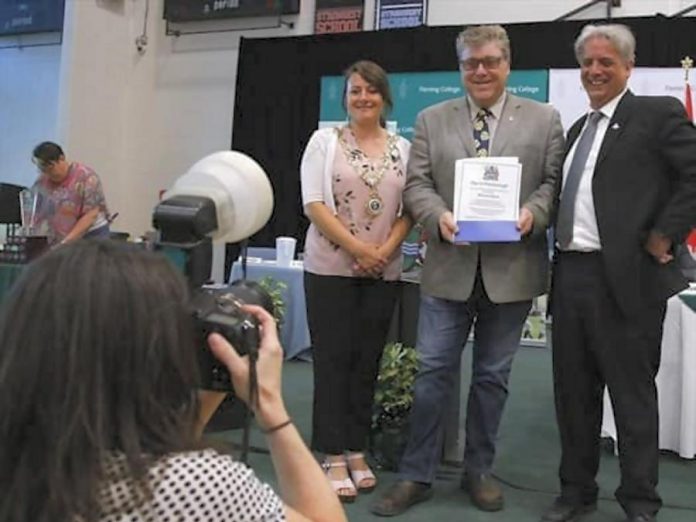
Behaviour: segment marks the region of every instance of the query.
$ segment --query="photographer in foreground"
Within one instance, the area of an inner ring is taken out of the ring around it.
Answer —
[[[287,415],[280,390],[282,355],[273,318],[261,307],[245,307],[260,322],[261,340],[257,365],[259,406],[252,405],[260,428],[266,433],[283,500],[242,464],[197,442],[195,424],[199,408],[195,387],[198,381],[193,322],[188,309],[189,298],[185,280],[163,257],[111,241],[83,241],[61,247],[28,266],[4,303],[0,316],[0,522],[178,520],[232,521],[237,520],[342,521],[346,518],[326,479]],[[238,396],[247,401],[248,364],[221,335],[209,336],[210,350],[228,367]]]

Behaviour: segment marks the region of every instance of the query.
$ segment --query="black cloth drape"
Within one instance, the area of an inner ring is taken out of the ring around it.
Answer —
[[[457,69],[455,39],[462,27],[430,27],[342,34],[316,35],[284,38],[242,39],[239,54],[232,141],[232,148],[250,155],[260,163],[270,177],[275,195],[275,208],[269,223],[251,239],[251,245],[273,246],[275,237],[282,235],[295,236],[302,243],[308,222],[302,213],[299,173],[301,154],[318,121],[321,76],[338,75],[351,63],[360,59],[374,60],[390,72],[444,71]],[[505,25],[511,40],[513,69],[577,68],[572,43],[582,27],[590,21],[545,22]],[[632,27],[637,39],[637,67],[677,67],[685,55],[696,56],[696,18],[672,18],[660,17],[613,19]]]

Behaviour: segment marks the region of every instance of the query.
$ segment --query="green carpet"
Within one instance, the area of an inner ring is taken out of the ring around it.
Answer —
[[[441,466],[435,485],[435,497],[430,501],[417,506],[393,520],[404,522],[427,521],[457,521],[536,522],[544,509],[552,502],[558,491],[556,471],[559,457],[559,440],[554,418],[550,351],[537,348],[522,348],[516,358],[505,416],[501,428],[495,472],[504,482],[505,510],[497,513],[485,513],[476,509],[458,488],[460,470],[455,466]],[[696,461],[684,460],[670,454],[663,454],[661,461],[659,489],[665,504],[659,516],[661,522],[696,522]],[[309,441],[311,424],[312,384],[312,367],[310,363],[286,362],[284,369],[284,389],[286,403],[305,440]],[[608,451],[604,455],[598,480],[601,498],[597,512],[583,518],[583,522],[623,521],[623,512],[613,498],[613,491],[618,485],[618,459]],[[374,493],[359,497],[355,504],[345,507],[349,520],[354,522],[384,520],[369,513],[370,502],[395,478],[393,473],[379,472],[380,484]],[[252,453],[250,463],[262,479],[276,485],[268,454]],[[470,350],[466,350],[461,390],[466,395],[470,363]],[[217,434],[227,440],[240,440],[240,431]],[[255,430],[251,444],[264,448],[263,437]],[[693,510],[679,509],[688,506]]]

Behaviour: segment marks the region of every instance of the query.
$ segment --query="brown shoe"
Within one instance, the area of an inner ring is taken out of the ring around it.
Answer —
[[[461,483],[462,489],[468,492],[473,504],[482,511],[498,511],[503,509],[504,501],[502,491],[496,480],[489,474],[465,474],[462,479]]]
[[[395,516],[404,512],[417,503],[425,501],[431,498],[433,493],[431,485],[427,484],[404,480],[399,480],[393,483],[371,507],[370,510],[373,514],[380,516]]]

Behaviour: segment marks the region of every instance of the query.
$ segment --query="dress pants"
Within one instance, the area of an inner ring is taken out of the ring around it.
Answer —
[[[556,410],[561,439],[562,455],[560,467],[561,495],[568,503],[590,503],[596,501],[598,489],[595,478],[599,465],[603,388],[608,387],[617,425],[621,483],[616,492],[616,498],[629,516],[639,513],[655,514],[662,503],[656,491],[658,479],[658,418],[656,389],[654,380],[659,366],[662,329],[666,303],[646,304],[641,313],[633,317],[624,317],[612,295],[609,282],[606,278],[601,253],[559,252],[555,263],[552,300],[553,324],[553,364]]]
[[[375,279],[317,275],[305,272],[305,288],[309,327],[313,345],[314,383],[312,449],[327,454],[340,454],[346,451],[363,451],[367,446],[371,424],[374,392],[379,365],[396,302],[398,282]]]
[[[531,300],[499,304],[490,302],[478,274],[472,295],[467,301],[452,301],[421,294],[418,329],[417,349],[419,360],[419,368],[414,387],[414,402],[409,420],[410,426],[407,447],[400,463],[399,474],[401,479],[425,483],[433,482],[441,457],[445,416],[448,412],[455,380],[460,378],[458,371],[462,352],[467,340],[471,326],[475,320],[472,376],[467,405],[464,468],[467,473],[488,473],[493,465],[498,428],[508,393],[508,381],[514,355],[519,347],[522,328],[531,307]]]

